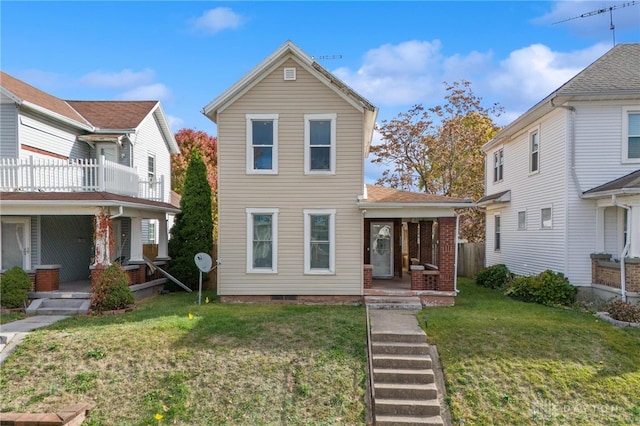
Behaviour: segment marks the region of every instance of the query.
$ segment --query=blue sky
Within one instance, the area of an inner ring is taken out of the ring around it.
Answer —
[[[174,132],[184,127],[200,130],[216,136],[216,126],[200,113],[203,107],[289,39],[311,56],[332,58],[317,60],[379,108],[379,120],[391,119],[419,102],[427,107],[443,103],[443,82],[469,80],[476,95],[483,98],[487,106],[496,101],[506,109],[498,124],[507,124],[598,58],[616,43],[640,42],[640,2],[624,1],[367,1],[223,2],[201,1],[98,1],[40,2],[3,0],[0,4],[0,69],[60,98],[74,100],[160,100]],[[557,23],[587,13],[625,4],[611,12],[616,32],[610,31],[610,11]],[[379,171],[367,165],[367,182],[372,182]]]

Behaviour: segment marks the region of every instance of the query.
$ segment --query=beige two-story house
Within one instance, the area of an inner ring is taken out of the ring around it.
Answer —
[[[364,184],[364,164],[373,136],[378,109],[324,68],[289,40],[227,90],[203,108],[203,113],[218,125],[218,256],[218,292],[223,300],[280,300],[359,301],[379,283],[407,280],[406,292],[412,292],[407,257],[413,258],[420,276],[415,278],[419,284],[426,263],[432,266],[428,280],[432,288],[423,291],[452,304],[455,293],[455,208],[470,206],[469,201],[399,191]],[[431,247],[436,240],[441,240],[442,253]],[[423,231],[418,239],[418,223]]]

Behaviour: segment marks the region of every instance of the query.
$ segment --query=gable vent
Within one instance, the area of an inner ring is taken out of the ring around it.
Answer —
[[[296,68],[284,68],[284,81],[289,80],[291,81],[296,80]]]

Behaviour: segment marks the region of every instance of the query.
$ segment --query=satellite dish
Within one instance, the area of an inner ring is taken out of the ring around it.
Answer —
[[[195,255],[194,260],[196,264],[200,271],[207,273],[211,270],[212,266],[212,258],[207,254],[202,252]]]

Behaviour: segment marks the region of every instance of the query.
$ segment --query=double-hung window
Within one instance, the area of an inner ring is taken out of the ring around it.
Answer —
[[[552,208],[548,207],[550,208],[542,208],[541,211],[541,228],[544,229],[551,229],[552,227]]]
[[[628,163],[633,162],[640,162],[640,108],[637,107],[633,108],[624,108],[624,134],[625,136],[623,142],[623,161]]]
[[[503,149],[494,152],[494,182],[500,182],[503,178],[504,155]]]
[[[539,170],[539,132],[540,131],[536,130],[529,133],[529,148],[530,152],[529,165],[529,173],[537,173]]]
[[[247,273],[277,273],[278,234],[278,209],[252,208],[246,208],[247,224]]]
[[[336,168],[336,114],[304,114],[304,141],[305,145],[304,162],[305,174],[335,174]]]
[[[248,174],[278,174],[278,114],[246,114],[247,149],[246,156],[247,160],[246,169]]]
[[[517,213],[518,221],[518,230],[526,230],[526,211],[520,211]]]
[[[336,211],[332,209],[328,210],[304,210],[304,259],[305,263],[304,270],[305,274],[335,274],[335,219]]]
[[[149,153],[148,156],[148,180],[149,184],[151,184],[155,183],[156,179],[156,159],[155,154]]]

